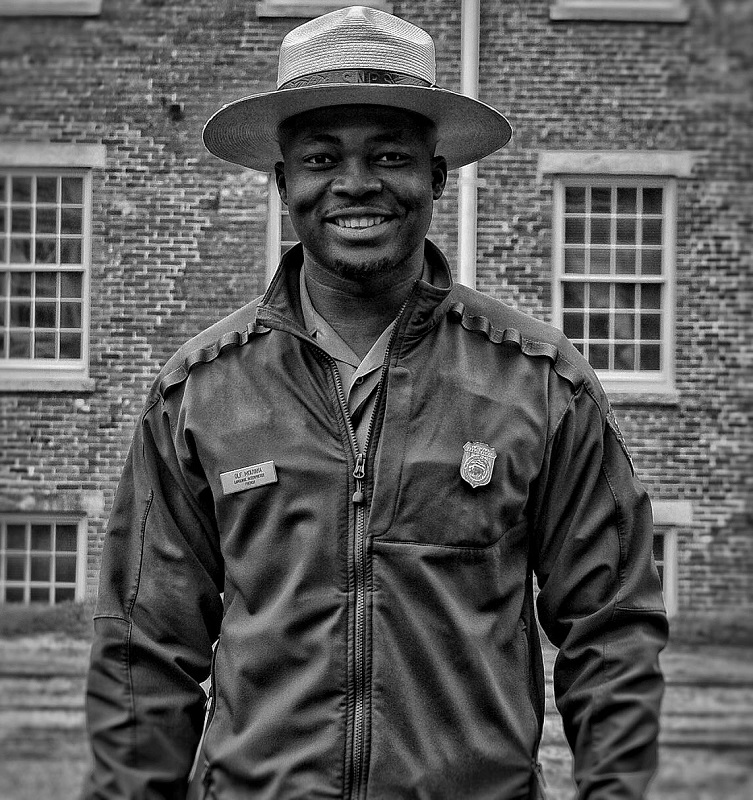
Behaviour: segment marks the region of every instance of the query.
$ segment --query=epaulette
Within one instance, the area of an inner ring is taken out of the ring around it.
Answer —
[[[447,311],[450,318],[460,322],[461,326],[468,331],[483,333],[493,344],[505,344],[518,347],[524,355],[532,357],[546,357],[551,361],[555,371],[577,389],[583,384],[585,376],[581,370],[565,356],[557,345],[551,342],[536,340],[525,336],[516,328],[496,328],[487,317],[468,313],[464,303],[458,302],[451,305]]]
[[[240,347],[244,345],[255,336],[269,333],[271,329],[254,321],[247,324],[245,330],[239,331],[235,330],[226,332],[217,340],[211,344],[194,350],[184,359],[182,364],[168,373],[160,382],[158,392],[164,402],[166,395],[172,388],[186,380],[191,370],[198,364],[206,364],[216,359],[225,348],[232,347]]]

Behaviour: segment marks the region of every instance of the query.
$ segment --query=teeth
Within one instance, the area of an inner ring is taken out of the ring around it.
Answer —
[[[380,224],[385,221],[385,216],[378,216],[374,217],[357,217],[346,218],[340,217],[336,219],[336,223],[339,227],[352,228],[368,228]]]

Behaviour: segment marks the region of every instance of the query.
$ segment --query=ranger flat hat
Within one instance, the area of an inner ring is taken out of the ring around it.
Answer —
[[[434,123],[437,133],[437,154],[445,157],[450,170],[480,159],[506,145],[512,134],[510,124],[499,111],[479,101],[458,93],[437,87],[434,43],[429,34],[411,23],[384,12],[363,6],[353,6],[328,13],[303,24],[286,35],[280,47],[277,89],[239,99],[224,106],[209,119],[204,128],[203,139],[208,150],[221,159],[260,171],[272,171],[281,154],[278,142],[278,128],[283,121],[300,113],[325,107],[359,104],[388,106],[420,114]]]

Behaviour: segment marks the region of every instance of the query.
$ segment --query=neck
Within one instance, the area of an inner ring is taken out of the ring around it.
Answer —
[[[304,263],[306,287],[314,307],[359,357],[363,358],[380,335],[398,314],[416,279],[420,277],[423,267],[423,247],[415,256],[394,268],[362,274],[346,274],[321,265],[304,252]]]

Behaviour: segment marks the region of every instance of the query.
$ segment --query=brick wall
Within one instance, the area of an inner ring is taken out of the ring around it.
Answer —
[[[249,0],[144,0],[121,3],[105,0],[102,15],[91,19],[3,19],[0,28],[0,140],[102,143],[107,147],[107,168],[94,173],[94,225],[90,372],[97,386],[93,393],[0,393],[0,510],[38,509],[87,511],[90,523],[89,587],[93,590],[105,521],[130,436],[153,373],[183,340],[263,291],[267,185],[265,177],[219,162],[203,150],[199,136],[205,119],[226,100],[273,88],[279,40],[298,20],[258,20]],[[512,145],[479,166],[478,284],[481,289],[547,319],[551,308],[551,181],[536,178],[537,159],[541,150],[692,150],[696,155],[692,179],[678,181],[676,399],[668,404],[622,403],[616,407],[639,471],[657,499],[691,501],[694,522],[679,530],[680,607],[693,611],[751,606],[750,409],[744,383],[750,369],[751,171],[751,10],[743,0],[695,3],[690,22],[684,25],[551,22],[545,0],[482,4],[481,98],[507,112],[516,131]],[[395,11],[429,30],[437,42],[439,82],[459,89],[460,1],[417,2],[395,2]],[[452,177],[429,234],[454,258],[456,251],[456,182]]]

